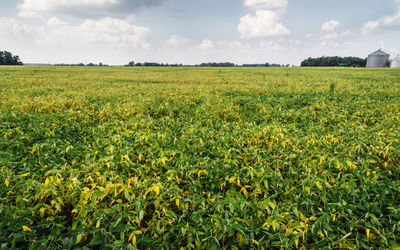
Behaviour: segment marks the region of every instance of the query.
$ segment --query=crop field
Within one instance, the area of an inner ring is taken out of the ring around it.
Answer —
[[[306,68],[181,68],[15,67],[0,67],[0,248],[62,249],[79,248],[199,249],[263,249],[272,248],[299,249],[342,248],[356,249],[400,248],[400,69]]]

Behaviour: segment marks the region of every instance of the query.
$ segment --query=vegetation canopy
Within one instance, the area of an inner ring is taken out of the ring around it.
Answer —
[[[334,56],[332,57],[325,57],[313,58],[309,58],[301,62],[301,66],[304,67],[310,66],[313,67],[336,67],[340,66],[349,67],[366,67],[367,59],[365,59],[354,57],[342,57]]]
[[[400,71],[396,69],[235,68],[55,67],[6,67],[0,68],[0,244],[2,248],[58,249],[87,248],[209,249],[283,248],[287,249],[356,248],[374,249],[400,247]]]
[[[7,51],[0,51],[0,65],[23,65],[23,64],[20,59],[18,55],[13,56],[12,53],[11,53]]]

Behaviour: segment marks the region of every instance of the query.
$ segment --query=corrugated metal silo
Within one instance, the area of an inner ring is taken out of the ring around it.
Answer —
[[[391,68],[400,68],[400,57],[398,54],[398,56],[392,59],[391,62]]]
[[[390,55],[379,49],[379,50],[369,55],[367,61],[367,67],[370,68],[378,68],[387,67],[389,62]]]

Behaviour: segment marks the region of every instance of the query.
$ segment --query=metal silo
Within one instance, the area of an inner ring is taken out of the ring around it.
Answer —
[[[390,67],[393,68],[400,68],[400,57],[399,55],[391,60],[391,63]]]
[[[372,68],[378,68],[387,67],[389,62],[389,57],[391,56],[380,49],[379,50],[369,55],[367,61],[367,66],[365,67]]]

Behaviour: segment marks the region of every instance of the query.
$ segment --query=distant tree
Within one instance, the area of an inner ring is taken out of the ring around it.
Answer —
[[[162,66],[160,63],[148,62],[144,62],[142,66],[151,67],[157,67]]]
[[[15,55],[13,57],[12,53],[11,53],[7,51],[0,51],[0,65],[23,65],[23,64],[20,59],[19,56]]]
[[[365,67],[366,65],[366,59],[359,58],[355,57],[340,57],[336,56],[332,57],[327,57],[321,56],[323,57],[315,58],[311,58],[311,57],[307,59],[302,61],[301,66],[304,67],[310,67],[308,66],[317,67],[335,67],[339,66],[356,67]]]
[[[124,66],[128,66],[131,67],[135,66],[135,62],[133,61],[130,62],[126,65]]]
[[[230,62],[224,62],[218,63],[214,62],[211,62],[207,63],[203,63],[198,66],[203,67],[235,67],[235,64]]]

